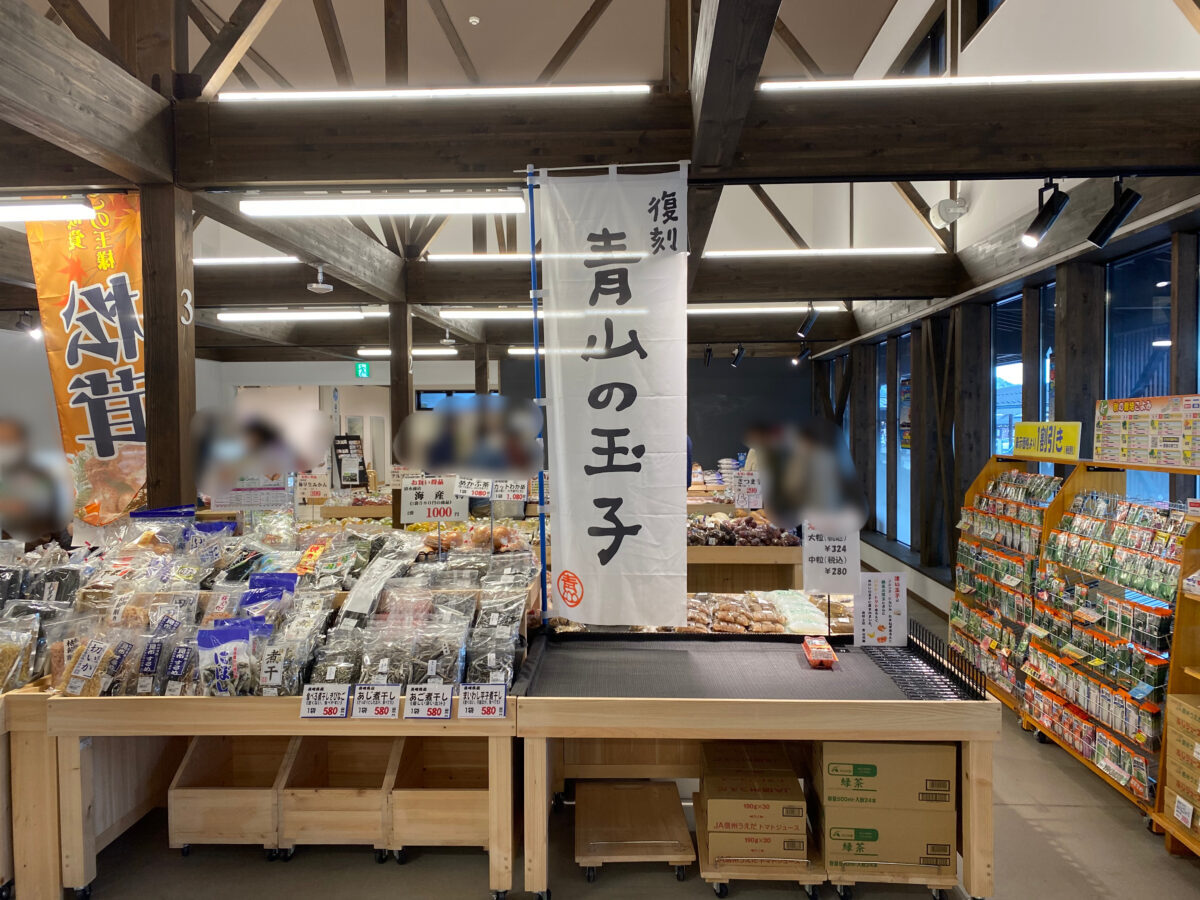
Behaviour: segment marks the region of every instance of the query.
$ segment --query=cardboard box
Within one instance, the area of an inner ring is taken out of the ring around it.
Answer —
[[[705,807],[709,832],[720,833],[802,835],[806,833],[807,804],[803,784],[793,773],[749,773],[705,775],[701,780],[700,795]]]
[[[707,838],[710,861],[713,865],[731,864],[738,865],[752,864],[771,865],[789,865],[807,859],[807,834],[803,832],[792,835],[709,832]]]
[[[1174,792],[1195,805],[1200,806],[1200,775],[1193,769],[1181,765],[1168,759],[1165,769],[1165,784]]]
[[[957,871],[956,847],[957,815],[953,810],[897,810],[874,807],[831,806],[822,811],[823,852],[830,870],[846,871],[881,868],[896,874],[954,875]]]
[[[1186,735],[1195,741],[1200,742],[1200,706],[1200,695],[1173,695],[1168,695],[1166,711],[1166,725],[1168,730],[1173,729],[1179,733]]]
[[[1163,755],[1169,764],[1173,762],[1196,772],[1200,777],[1200,743],[1195,742],[1189,737],[1180,733],[1178,729],[1169,729],[1163,745]]]
[[[780,742],[746,742],[721,741],[704,743],[701,748],[701,774],[730,773],[740,773],[750,771],[793,773],[795,769],[784,744]]]
[[[909,809],[952,810],[956,809],[957,761],[956,747],[951,744],[903,743],[823,742],[817,746],[813,769],[813,781],[819,801],[824,807],[876,807],[888,809]]]
[[[1163,814],[1185,830],[1194,838],[1200,839],[1200,811],[1195,804],[1180,795],[1168,785],[1164,789],[1164,801]]]

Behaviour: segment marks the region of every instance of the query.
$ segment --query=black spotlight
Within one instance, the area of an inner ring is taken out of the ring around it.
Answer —
[[[796,333],[797,337],[803,339],[808,337],[817,320],[818,314],[815,310],[810,302],[806,316]]]
[[[791,359],[792,366],[798,366],[810,356],[812,351],[810,347],[805,347],[802,351]]]
[[[1059,216],[1069,203],[1069,195],[1059,189],[1058,185],[1051,179],[1046,179],[1045,185],[1038,192],[1038,212],[1020,240],[1027,248],[1036,248],[1051,228]]]
[[[712,346],[710,344],[705,348],[703,357],[704,361],[704,366],[708,367],[711,363],[713,352]]]
[[[1114,203],[1088,237],[1088,241],[1098,248],[1104,247],[1112,237],[1117,229],[1124,223],[1143,198],[1141,194],[1129,188],[1123,188],[1123,179],[1119,175],[1114,181]]]
[[[744,357],[745,351],[744,344],[743,346],[740,342],[733,354],[731,365],[733,368],[737,368]]]

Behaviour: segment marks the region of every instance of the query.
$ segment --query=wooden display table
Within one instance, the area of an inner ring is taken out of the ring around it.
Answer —
[[[16,869],[23,900],[59,900],[63,886],[84,892],[95,876],[96,854],[102,843],[94,816],[101,794],[124,813],[102,833],[110,841],[152,808],[164,804],[166,786],[178,765],[167,764],[151,779],[152,769],[127,762],[125,779],[113,780],[96,765],[85,738],[141,738],[180,745],[181,738],[205,736],[300,738],[399,738],[383,755],[376,793],[383,792],[394,831],[381,842],[373,835],[362,843],[388,846],[400,835],[401,844],[440,845],[479,844],[489,852],[491,891],[502,894],[511,888],[513,848],[512,740],[515,733],[516,703],[509,703],[506,719],[458,720],[456,698],[451,720],[316,720],[299,718],[300,698],[178,698],[162,697],[68,698],[35,690],[12,693],[7,706],[13,739],[12,752]],[[286,764],[271,787],[280,789],[283,816],[290,817],[296,789],[313,787],[309,777],[298,775],[307,743],[292,740]],[[461,784],[449,785],[425,761],[423,746],[441,740],[454,745],[448,755],[469,768]],[[309,839],[289,817],[276,845],[284,848]],[[320,800],[334,802],[343,785],[330,781]],[[417,826],[423,838],[411,839]],[[313,752],[329,752],[318,744]]]
[[[728,546],[688,546],[687,551],[687,587],[689,592],[740,593],[748,590],[800,589],[803,585],[803,550],[802,546],[782,547]]]

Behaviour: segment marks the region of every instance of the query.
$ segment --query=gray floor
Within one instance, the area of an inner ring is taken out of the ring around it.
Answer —
[[[1038,744],[1006,713],[1003,737],[995,754],[997,899],[1010,900],[1037,898],[1120,900],[1137,897],[1183,900],[1200,897],[1200,860],[1173,858],[1164,852],[1162,838],[1146,832],[1139,812],[1054,746]],[[165,812],[157,812],[142,821],[100,855],[95,900],[118,898],[204,900],[229,895],[260,898],[306,897],[408,898],[487,897],[487,861],[483,851],[446,849],[415,851],[406,866],[374,864],[371,850],[354,848],[301,848],[291,862],[265,862],[261,851],[234,847],[196,847],[187,859],[167,848]],[[555,899],[712,898],[711,889],[692,872],[685,883],[677,883],[667,866],[615,865],[602,868],[596,883],[587,885],[572,858],[571,808],[552,817],[552,888]],[[802,897],[798,887],[767,883],[734,883],[729,895],[736,900]],[[863,885],[855,893],[864,900],[930,896],[921,889]],[[827,885],[821,895],[832,900],[834,893]],[[514,886],[521,888],[519,861]]]

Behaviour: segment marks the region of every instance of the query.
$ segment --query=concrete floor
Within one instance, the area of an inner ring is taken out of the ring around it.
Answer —
[[[1139,897],[1184,900],[1200,897],[1200,861],[1167,856],[1161,838],[1148,833],[1137,810],[1053,745],[1039,744],[1006,712],[1003,737],[996,750],[996,900],[1043,898],[1118,900]],[[414,850],[404,868],[392,861],[378,866],[368,848],[300,848],[291,862],[265,862],[261,850],[237,847],[195,847],[187,859],[166,847],[166,812],[158,810],[101,853],[94,887],[96,900],[115,898],[206,900],[228,894],[259,898],[390,898],[401,894],[410,898],[487,898],[487,860],[483,851],[446,849]],[[693,866],[685,883],[677,883],[666,865],[615,865],[603,867],[595,884],[586,884],[572,857],[571,807],[551,819],[552,851],[551,885],[555,899],[712,898],[711,888],[699,879]],[[796,885],[742,882],[731,885],[730,896],[736,900],[768,900],[804,896]],[[868,900],[930,896],[924,889],[862,885],[854,896]],[[820,895],[831,900],[835,892],[826,885]],[[519,859],[514,887],[521,890]]]

